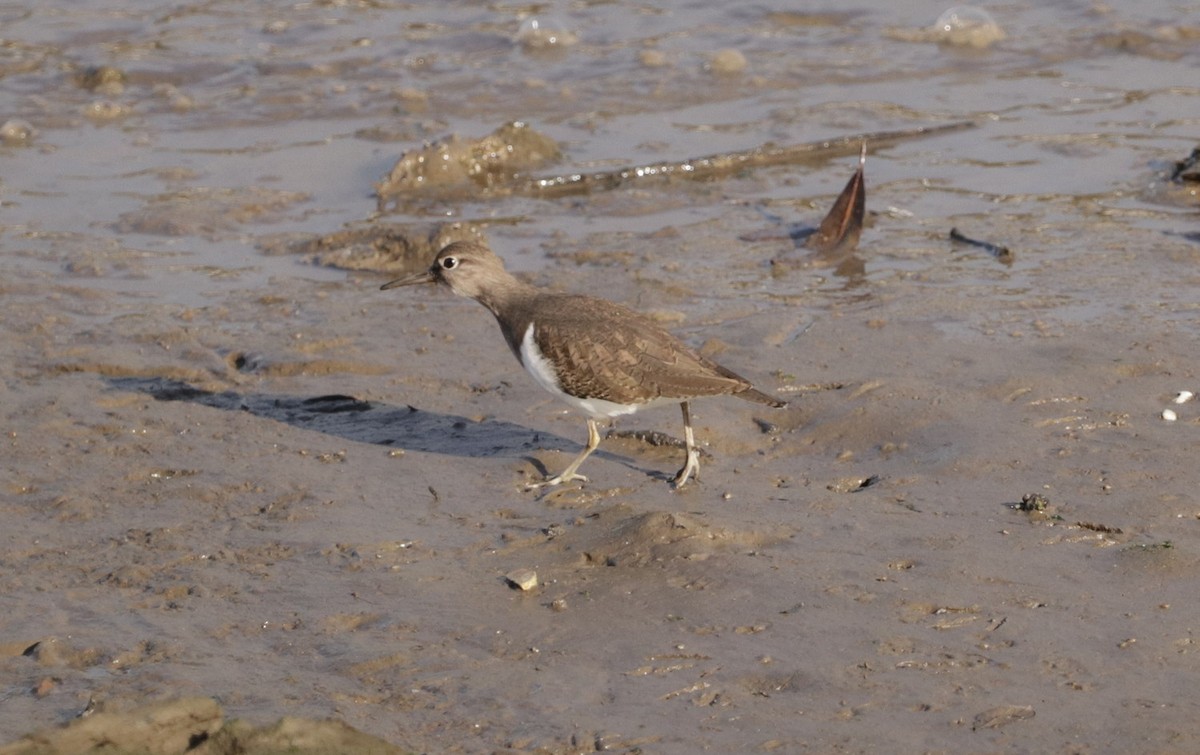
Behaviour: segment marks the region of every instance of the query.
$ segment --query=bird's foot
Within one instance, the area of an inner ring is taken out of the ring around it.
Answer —
[[[673,487],[677,490],[681,488],[691,479],[699,480],[699,451],[693,451],[688,454],[687,462],[678,472],[672,480]]]
[[[584,482],[589,481],[586,476],[572,472],[565,472],[543,481],[526,483],[525,490],[529,491],[556,486],[566,482],[577,480]]]

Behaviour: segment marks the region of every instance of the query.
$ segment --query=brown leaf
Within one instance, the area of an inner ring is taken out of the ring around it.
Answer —
[[[861,233],[865,209],[865,182],[864,173],[866,154],[866,142],[864,141],[861,149],[859,166],[816,231],[805,242],[806,247],[823,253],[840,252],[847,252],[856,248]]]

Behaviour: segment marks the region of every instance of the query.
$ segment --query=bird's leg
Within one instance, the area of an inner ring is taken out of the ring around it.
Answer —
[[[691,423],[690,410],[688,401],[682,401],[681,406],[684,423],[684,428],[686,451],[687,456],[685,464],[674,477],[673,482],[676,489],[681,487],[692,477],[698,480],[699,466],[699,450],[695,447],[694,435]]]
[[[549,487],[573,480],[587,481],[586,477],[575,472],[582,463],[598,446],[601,440],[595,419],[587,417],[588,439],[586,447],[571,463],[563,472],[549,479],[536,483],[530,483],[526,484],[526,490],[530,490],[543,487]]]

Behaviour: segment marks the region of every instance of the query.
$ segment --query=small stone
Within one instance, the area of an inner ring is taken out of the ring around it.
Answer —
[[[76,83],[82,88],[113,96],[121,94],[124,90],[126,79],[125,72],[115,67],[102,65],[89,67],[76,74]]]
[[[1193,392],[1186,390],[1180,390],[1174,400],[1174,404],[1181,404],[1185,403],[1193,398],[1195,394]]]
[[[1049,505],[1049,499],[1042,495],[1037,493],[1032,493],[1023,495],[1021,500],[1017,505],[1018,510],[1026,512],[1042,512],[1046,510]]]
[[[1161,414],[1162,420],[1169,422],[1173,422],[1177,420],[1177,416],[1176,412],[1170,409],[1164,409]]]
[[[538,586],[538,578],[536,572],[530,569],[521,568],[510,572],[504,577],[510,586],[525,591],[532,590]]]
[[[753,420],[763,434],[770,435],[777,435],[781,433],[781,429],[779,425],[771,421],[755,417]]]

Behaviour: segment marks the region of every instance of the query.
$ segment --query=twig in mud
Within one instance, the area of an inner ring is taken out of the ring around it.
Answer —
[[[1121,528],[1098,523],[1079,521],[1075,526],[1104,534],[1124,534]]]
[[[672,177],[692,179],[722,178],[743,169],[793,163],[812,162],[855,154],[864,142],[870,142],[877,149],[909,140],[972,128],[977,124],[969,120],[937,126],[851,136],[835,139],[780,147],[768,144],[743,151],[724,153],[676,162],[667,162],[628,167],[610,171],[529,178],[510,187],[511,193],[546,197],[615,189],[633,180]]]
[[[982,249],[990,254],[998,261],[1006,265],[1011,265],[1015,259],[1015,255],[1008,247],[995,244],[970,238],[964,235],[956,228],[952,228],[950,232],[949,237],[952,241],[976,247]]]

